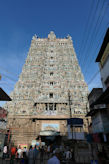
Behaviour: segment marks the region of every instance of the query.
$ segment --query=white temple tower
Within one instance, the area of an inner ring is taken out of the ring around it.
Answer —
[[[88,88],[84,80],[84,78],[78,63],[75,51],[73,45],[71,37],[69,36],[66,38],[57,38],[53,31],[49,33],[48,38],[39,38],[35,35],[32,39],[31,44],[27,58],[24,65],[21,73],[13,91],[11,94],[12,102],[6,103],[5,108],[9,111],[8,118],[8,124],[7,128],[11,128],[12,137],[12,141],[18,144],[30,144],[32,140],[33,140],[38,136],[44,136],[48,135],[52,132],[58,132],[61,136],[65,136],[67,131],[66,124],[67,126],[67,118],[71,117],[74,118],[84,118],[84,130],[86,130],[86,122],[85,118],[87,101]],[[71,114],[69,108],[69,101],[68,92],[70,94],[70,98]]]

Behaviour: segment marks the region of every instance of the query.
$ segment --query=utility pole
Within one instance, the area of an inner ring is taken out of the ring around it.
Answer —
[[[72,119],[72,114],[71,107],[72,101],[71,103],[72,100],[71,99],[70,90],[68,90],[68,95],[69,107],[70,115],[70,119]],[[71,130],[72,134],[72,141],[73,139],[73,125],[70,125]]]
[[[70,90],[68,90],[68,95],[69,107],[70,114],[70,118],[72,118],[72,114],[71,107],[71,99]]]
[[[69,107],[70,115],[70,119],[72,119],[72,113],[71,108],[72,102],[70,92],[70,90],[68,90],[68,95]],[[73,146],[73,159],[75,162],[75,142],[73,138],[73,133],[74,129],[73,131],[73,125],[70,125],[71,130],[72,134],[72,138]]]

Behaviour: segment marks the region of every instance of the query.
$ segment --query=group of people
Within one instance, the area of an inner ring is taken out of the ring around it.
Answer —
[[[60,164],[60,160],[61,162],[64,158],[64,161],[68,161],[72,159],[73,155],[72,149],[71,151],[68,147],[59,146],[55,145],[51,145],[39,147],[35,145],[34,146],[30,146],[29,151],[25,146],[23,149],[19,146],[18,148],[13,145],[10,150],[10,152],[9,156],[11,160],[10,159],[10,164],[13,164],[14,163],[14,159],[18,160],[20,164],[36,164],[37,158],[38,157],[42,162],[42,164],[44,159],[48,160],[48,164],[54,164],[55,161],[56,164]],[[7,158],[8,150],[8,148],[5,144],[3,152],[3,158]],[[39,153],[39,157],[38,155]]]
[[[38,151],[36,144],[34,147],[32,146],[31,145],[28,151],[26,147],[23,148],[23,149],[19,146],[18,148],[13,145],[10,150],[9,152],[8,149],[8,148],[5,144],[3,151],[3,158],[5,158],[9,157],[10,159],[10,164],[14,164],[14,161],[15,159],[19,161],[20,164],[28,164],[26,163],[31,164],[35,164],[35,163],[39,150]]]
[[[56,149],[53,149],[52,153],[52,157],[48,160],[48,164],[60,164],[60,161],[62,163],[71,162],[69,161],[74,161],[74,154],[73,149],[71,149],[67,146],[65,147],[61,145],[60,146],[55,148]]]

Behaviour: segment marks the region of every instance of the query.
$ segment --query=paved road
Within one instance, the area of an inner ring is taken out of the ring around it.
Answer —
[[[47,154],[42,157],[42,155],[40,155],[40,153],[38,155],[37,159],[36,160],[35,164],[47,164],[48,159],[51,157],[51,155],[48,156]],[[10,159],[6,159],[6,160],[0,159],[0,164],[10,164]],[[74,162],[65,162],[63,161],[63,163],[62,164],[77,164],[77,163]],[[14,164],[20,164],[20,162],[18,160],[14,160]],[[86,162],[85,162],[86,163]],[[78,164],[79,164],[79,163]]]

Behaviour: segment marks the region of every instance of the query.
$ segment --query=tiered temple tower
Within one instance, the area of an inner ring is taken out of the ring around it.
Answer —
[[[39,38],[35,35],[32,39],[31,44],[27,58],[24,65],[21,73],[13,91],[11,94],[12,102],[8,102],[5,106],[9,113],[8,116],[8,123],[7,128],[10,128],[12,133],[12,141],[16,144],[30,144],[32,140],[33,140],[38,136],[50,135],[50,133],[57,132],[62,136],[65,136],[67,131],[67,118],[73,117],[74,118],[84,118],[84,130],[86,130],[86,122],[85,118],[87,101],[88,88],[85,82],[78,63],[75,51],[73,45],[71,37],[63,38],[64,39],[57,38],[53,31],[49,33],[48,38]],[[69,96],[70,95],[70,100],[71,113],[69,106]]]

